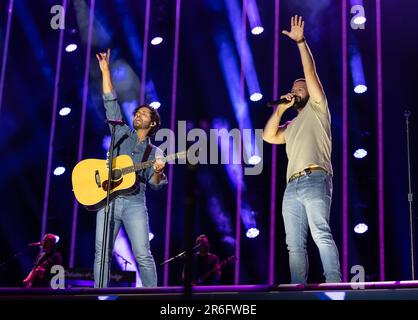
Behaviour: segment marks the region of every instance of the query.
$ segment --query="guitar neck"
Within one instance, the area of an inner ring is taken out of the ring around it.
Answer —
[[[147,160],[149,161],[139,163],[132,166],[123,168],[122,171],[123,174],[126,174],[143,170],[147,168],[152,166],[155,161],[156,160]],[[161,161],[166,162],[180,158],[181,154],[183,154],[183,152],[179,152],[179,153],[172,154],[165,157],[160,158]]]

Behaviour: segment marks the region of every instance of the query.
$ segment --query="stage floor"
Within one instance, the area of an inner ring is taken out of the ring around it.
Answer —
[[[221,286],[194,286],[191,291],[186,291],[184,287],[133,288],[108,288],[104,289],[84,288],[58,289],[54,290],[34,288],[29,289],[19,288],[0,288],[0,300],[103,300],[156,300],[160,301],[167,300],[204,300],[208,301],[235,300],[271,301],[278,300],[403,300],[418,300],[418,281],[389,281],[385,282],[345,283],[327,283],[303,285],[290,285],[286,284],[273,286],[267,285],[243,285]]]

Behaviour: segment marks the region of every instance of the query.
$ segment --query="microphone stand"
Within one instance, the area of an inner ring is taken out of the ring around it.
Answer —
[[[414,231],[415,231],[413,215],[413,195],[411,179],[411,174],[410,151],[410,141],[409,122],[409,118],[411,114],[410,110],[406,110],[404,113],[406,123],[407,147],[408,172],[408,189],[409,187],[408,194],[409,209],[410,231],[410,235],[411,257],[411,266],[412,280],[415,280],[415,261],[414,238]]]
[[[127,264],[133,264],[130,262],[122,256],[116,252],[115,253],[116,255],[121,258],[124,262],[124,271],[128,271],[126,270],[127,268]]]
[[[101,258],[99,278],[99,288],[104,288],[104,277],[105,259],[107,251],[108,233],[109,216],[110,202],[110,193],[112,186],[112,180],[113,158],[113,151],[115,136],[115,131],[116,125],[124,125],[123,121],[119,120],[105,120],[111,127],[111,140],[109,149],[108,164],[108,183],[107,192],[106,203],[104,211],[104,221],[102,243]]]
[[[179,258],[181,258],[185,257],[185,255],[191,251],[193,251],[201,246],[199,245],[201,244],[196,244],[192,249],[186,250],[168,259],[160,264],[160,266],[162,266],[170,262]]]

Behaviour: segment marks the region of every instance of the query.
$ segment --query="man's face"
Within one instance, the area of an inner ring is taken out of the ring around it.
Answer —
[[[138,109],[134,116],[133,122],[133,126],[135,130],[142,129],[150,129],[152,121],[151,120],[151,112],[148,108],[144,107],[141,107],[143,108]]]
[[[207,253],[209,250],[209,241],[207,237],[202,237],[198,239],[198,242],[200,245],[199,249],[200,253]]]
[[[293,106],[296,110],[300,110],[304,108],[307,103],[309,99],[309,95],[305,81],[298,81],[296,82],[295,82],[292,88],[291,93],[296,97],[297,97],[295,102]]]
[[[55,240],[50,238],[44,238],[42,245],[44,251],[49,253],[53,251],[55,244]]]

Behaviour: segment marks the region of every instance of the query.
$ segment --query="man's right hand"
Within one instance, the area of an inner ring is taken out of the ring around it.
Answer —
[[[277,107],[277,112],[283,112],[287,110],[288,108],[292,107],[295,101],[295,97],[291,93],[287,93],[289,94],[283,95],[279,98],[281,99],[285,99],[289,102],[285,103],[283,103],[279,104],[278,109]]]
[[[102,53],[96,54],[96,58],[98,59],[100,68],[102,72],[109,71],[110,57],[110,48],[108,48],[107,53]]]

